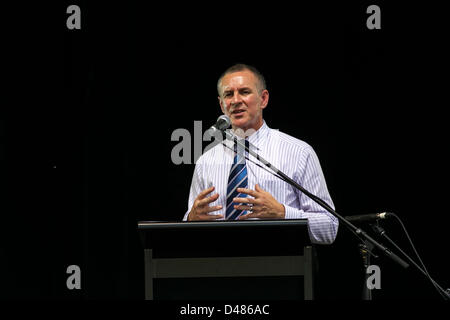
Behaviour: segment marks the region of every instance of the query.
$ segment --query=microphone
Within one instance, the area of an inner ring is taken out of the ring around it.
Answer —
[[[220,115],[222,116],[219,116],[216,122],[216,123],[209,129],[214,131],[220,130],[218,131],[223,131],[230,127],[231,123],[231,121],[229,117],[225,115]]]
[[[211,137],[215,137],[221,141],[224,139],[224,134],[226,129],[230,127],[231,123],[231,121],[229,117],[225,115],[220,115],[217,119],[216,123],[208,129],[205,133],[206,133],[208,138],[211,139]]]
[[[361,215],[345,216],[346,220],[352,222],[352,221],[356,222],[367,221],[372,221],[381,219],[385,219],[389,217],[393,216],[393,214],[388,212],[382,212],[384,213],[367,214]]]

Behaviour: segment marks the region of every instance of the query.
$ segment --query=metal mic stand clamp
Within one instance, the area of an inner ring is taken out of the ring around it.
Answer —
[[[359,250],[363,261],[364,271],[364,276],[363,278],[364,280],[362,292],[362,300],[372,300],[372,292],[370,288],[369,288],[367,284],[368,276],[367,270],[370,265],[371,265],[370,258],[371,255],[376,258],[379,256],[374,255],[372,251],[374,247],[374,245],[369,242],[370,241],[364,240],[363,242],[359,244]]]

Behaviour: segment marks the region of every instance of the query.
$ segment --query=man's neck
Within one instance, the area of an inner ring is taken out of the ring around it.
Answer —
[[[253,127],[246,129],[241,128],[233,126],[233,131],[235,135],[241,138],[245,138],[249,137],[254,134],[263,126],[264,122],[265,121],[261,121],[256,127],[257,128]]]

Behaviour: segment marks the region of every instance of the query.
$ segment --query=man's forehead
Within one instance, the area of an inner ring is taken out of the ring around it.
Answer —
[[[246,71],[242,71],[230,73],[224,76],[222,80],[222,85],[224,90],[229,89],[236,87],[239,88],[239,87],[243,87],[256,86],[256,78],[253,74],[252,72],[245,70]]]

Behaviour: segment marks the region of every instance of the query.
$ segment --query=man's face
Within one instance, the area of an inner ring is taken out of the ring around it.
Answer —
[[[259,93],[258,85],[258,81],[255,75],[251,71],[246,70],[227,74],[222,78],[221,95],[219,98],[219,102],[223,113],[230,117],[234,129],[239,128],[245,131],[245,130],[252,129],[257,130],[263,125],[262,110],[267,106],[269,94],[266,89]]]

